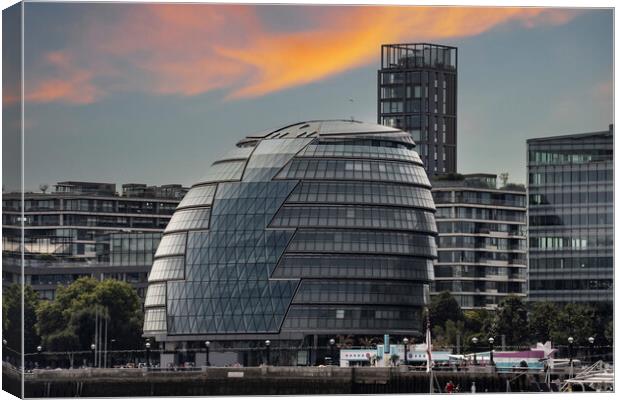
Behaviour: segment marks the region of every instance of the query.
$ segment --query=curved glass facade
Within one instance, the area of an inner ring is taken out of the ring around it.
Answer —
[[[437,232],[429,181],[409,134],[392,128],[350,121],[315,121],[296,124],[241,140],[235,150],[216,162],[187,194],[170,221],[157,252],[150,276],[146,302],[144,333],[159,341],[238,340],[256,340],[263,337],[297,339],[316,334],[379,335],[386,333],[416,335],[422,332],[421,312],[428,300],[429,284],[433,279],[433,260],[437,255],[435,240]]]

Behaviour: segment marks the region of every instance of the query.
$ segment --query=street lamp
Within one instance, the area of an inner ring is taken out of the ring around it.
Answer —
[[[205,341],[206,357],[206,366],[210,366],[209,356],[210,344],[211,344],[210,341]]]
[[[477,357],[476,352],[477,348],[478,338],[477,337],[473,337],[472,340],[473,345],[474,359],[474,365],[477,365]]]
[[[573,344],[574,340],[573,337],[569,337],[568,339],[569,363],[569,374],[572,378],[573,364]]]
[[[596,340],[592,336],[588,338],[590,354],[590,363],[593,363],[594,355],[594,341]]]
[[[334,365],[334,355],[335,339],[331,338],[329,341],[330,349],[330,355],[331,359],[330,364],[333,365]]]
[[[270,344],[271,344],[270,340],[265,340],[266,352],[266,365],[269,365],[270,363]]]
[[[145,344],[146,350],[146,365],[147,369],[149,368],[150,364],[150,352],[151,344],[149,340],[147,340]]]
[[[494,345],[494,338],[492,337],[491,336],[488,340],[489,344],[490,360],[490,364],[493,365],[494,365],[493,352],[494,348],[493,343]]]
[[[38,358],[37,363],[40,368],[44,367],[43,366],[41,361],[42,361],[41,355],[42,347],[41,345],[38,345],[36,348],[38,355],[37,360]]]
[[[96,346],[94,343],[90,345],[91,353],[92,351],[92,366],[94,369],[95,365],[95,354]]]
[[[404,338],[403,340],[404,348],[404,356],[405,360],[404,361],[405,365],[407,365],[408,359],[407,354],[408,356],[408,346],[409,340],[408,338]]]

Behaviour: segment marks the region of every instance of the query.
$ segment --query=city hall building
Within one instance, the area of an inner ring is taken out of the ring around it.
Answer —
[[[145,304],[144,336],[157,344],[162,364],[190,362],[205,366],[208,352],[211,365],[235,364],[254,365],[266,362],[282,365],[317,364],[335,347],[329,342],[357,344],[389,334],[397,340],[423,335],[422,311],[428,301],[430,283],[433,279],[433,261],[436,257],[434,204],[429,181],[411,135],[395,128],[352,121],[312,121],[304,122],[249,136],[237,143],[236,147],[206,170],[204,177],[194,185],[176,209],[158,247],[150,274]]]

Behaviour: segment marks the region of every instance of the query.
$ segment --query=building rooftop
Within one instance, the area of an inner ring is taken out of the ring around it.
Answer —
[[[609,130],[592,132],[553,136],[534,138],[527,139],[527,143],[535,142],[554,141],[567,139],[568,140],[577,140],[585,138],[598,136],[605,137],[612,137],[614,132],[613,128],[613,124],[609,124]]]

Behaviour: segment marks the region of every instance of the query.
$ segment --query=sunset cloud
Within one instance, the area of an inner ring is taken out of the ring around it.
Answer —
[[[95,72],[90,70],[81,69],[75,65],[68,53],[60,51],[45,53],[45,58],[48,64],[51,68],[51,76],[41,80],[33,79],[37,82],[31,87],[27,84],[25,91],[25,102],[39,103],[56,101],[71,104],[87,104],[95,102],[103,95],[103,91],[95,85],[92,81]],[[27,83],[30,81],[26,79]]]
[[[394,42],[439,41],[482,34],[500,25],[513,23],[522,28],[565,23],[575,16],[575,11],[565,9],[531,8],[417,7],[375,7],[371,6],[339,7],[294,7],[304,28],[293,30],[291,20],[277,26],[261,17],[257,6],[239,6],[183,4],[143,4],[124,9],[123,15],[114,20],[93,19],[86,33],[69,41],[67,49],[46,54],[42,60],[41,72],[35,75],[33,87],[26,91],[26,100],[36,102],[56,101],[77,104],[91,103],[111,92],[132,91],[170,95],[193,96],[217,89],[225,90],[228,98],[251,98],[317,81],[376,61],[381,44]]]

